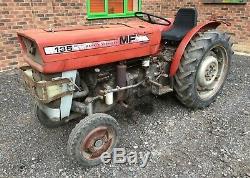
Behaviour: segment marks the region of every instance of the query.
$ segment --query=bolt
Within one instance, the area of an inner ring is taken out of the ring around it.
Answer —
[[[98,148],[102,146],[103,143],[102,140],[98,139],[100,140],[97,140],[94,145],[94,146]]]

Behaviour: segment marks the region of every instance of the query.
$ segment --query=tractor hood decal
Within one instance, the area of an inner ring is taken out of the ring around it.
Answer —
[[[72,52],[87,50],[91,49],[95,49],[100,48],[109,47],[127,44],[138,43],[144,43],[149,42],[149,38],[145,35],[135,35],[137,34],[133,35],[122,36],[118,39],[108,40],[104,41],[90,42],[84,43],[72,44],[56,46],[45,47],[44,50],[46,55],[58,54]]]

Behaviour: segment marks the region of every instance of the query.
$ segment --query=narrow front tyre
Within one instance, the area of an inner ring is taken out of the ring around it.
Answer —
[[[117,145],[118,141],[119,126],[116,120],[111,116],[106,114],[98,113],[86,117],[78,123],[71,133],[69,137],[67,150],[69,155],[70,156],[79,163],[84,166],[93,166],[97,165],[101,163],[101,155],[105,152],[112,153],[113,148]]]

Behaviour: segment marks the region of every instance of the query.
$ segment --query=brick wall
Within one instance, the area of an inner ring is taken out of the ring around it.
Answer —
[[[50,26],[55,27],[81,25],[85,23],[96,23],[103,22],[107,23],[111,22],[132,20],[134,18],[124,19],[116,19],[102,20],[86,21],[86,0],[0,0],[0,71],[12,69],[23,64],[22,56],[16,36],[16,32],[21,29],[40,28],[49,28]],[[233,21],[233,26],[227,29],[235,36],[234,39],[238,44],[241,50],[246,50],[250,48],[250,31],[248,33],[250,17],[250,2],[246,5],[203,5],[200,1],[202,0],[183,0],[179,1],[169,0],[143,0],[143,11],[154,13],[158,15],[162,14],[166,16],[172,17],[180,7],[189,6],[195,6],[198,8],[200,15],[200,20],[203,20],[214,15],[217,17],[225,17],[229,20]]]

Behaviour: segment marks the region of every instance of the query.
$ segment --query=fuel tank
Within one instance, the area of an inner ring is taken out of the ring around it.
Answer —
[[[43,73],[54,73],[91,67],[114,62],[132,59],[145,56],[154,55],[159,51],[161,39],[161,32],[168,30],[172,26],[155,25],[144,22],[136,22],[123,23],[104,25],[80,26],[80,27],[44,30],[43,29],[35,30],[27,30],[18,32],[18,37],[25,55],[25,61],[35,69]]]

